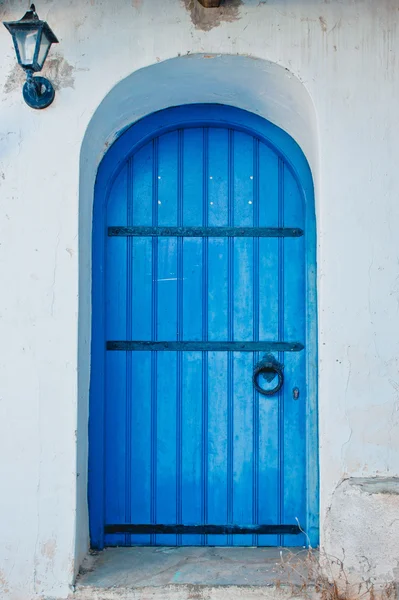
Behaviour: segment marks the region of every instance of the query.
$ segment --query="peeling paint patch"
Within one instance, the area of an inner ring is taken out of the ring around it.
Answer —
[[[237,20],[240,18],[239,11],[239,7],[243,4],[242,0],[222,0],[220,8],[205,8],[196,0],[181,0],[186,9],[190,14],[192,22],[196,28],[204,31],[208,31],[215,27],[219,26],[223,22],[232,22]]]
[[[26,79],[25,73],[19,65],[15,63],[13,68],[8,76],[4,85],[4,93],[10,93],[18,89],[22,90],[22,87]]]
[[[49,79],[54,86],[55,90],[59,90],[63,88],[74,88],[74,67],[65,60],[62,55],[54,53],[47,60],[41,74]],[[4,93],[10,93],[16,90],[21,90],[26,79],[25,73],[21,67],[16,62],[6,81],[4,87]]]
[[[395,477],[380,477],[362,478],[350,478],[349,481],[350,485],[360,487],[362,491],[368,494],[388,494],[399,495],[399,478]]]
[[[41,553],[42,555],[50,560],[54,560],[57,545],[55,540],[53,539],[47,541],[47,542],[42,544],[41,549]]]
[[[55,89],[59,90],[63,88],[74,88],[74,75],[73,77],[74,70],[73,66],[68,63],[60,54],[54,54],[47,59],[43,72],[45,77],[47,77],[52,83]]]

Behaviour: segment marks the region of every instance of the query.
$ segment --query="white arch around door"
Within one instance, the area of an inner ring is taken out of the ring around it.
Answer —
[[[144,68],[132,74],[114,87],[99,105],[87,129],[82,146],[80,161],[79,268],[79,390],[77,469],[80,474],[77,489],[77,516],[76,559],[75,564],[79,564],[87,549],[88,543],[87,479],[88,417],[91,341],[91,284],[92,214],[95,180],[99,164],[110,145],[129,127],[144,116],[168,107],[197,103],[218,103],[237,107],[258,114],[289,133],[301,147],[310,165],[313,175],[316,199],[318,186],[318,146],[316,117],[312,101],[305,87],[295,76],[282,66],[252,57],[225,55],[192,55],[173,59]],[[317,372],[314,374],[314,392],[317,392]]]

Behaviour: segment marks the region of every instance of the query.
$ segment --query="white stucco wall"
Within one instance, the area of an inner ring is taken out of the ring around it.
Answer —
[[[85,507],[87,390],[89,329],[88,280],[81,281],[79,308],[79,243],[81,275],[89,268],[90,207],[79,205],[81,148],[91,148],[85,136],[107,102],[100,104],[116,84],[141,68],[189,53],[250,55],[279,65],[304,84],[298,93],[309,99],[308,112],[285,126],[306,151],[315,174],[318,245],[320,454],[322,542],[329,553],[341,556],[344,546],[348,569],[363,568],[367,576],[389,579],[396,575],[399,535],[388,535],[393,552],[381,555],[375,536],[398,526],[391,517],[399,507],[394,483],[387,488],[343,482],[346,478],[399,477],[399,256],[397,234],[399,228],[398,111],[399,71],[398,5],[396,1],[246,0],[219,21],[210,15],[202,27],[189,7],[190,0],[116,0],[112,2],[47,0],[36,5],[40,16],[48,20],[61,42],[50,51],[47,71],[58,87],[55,103],[43,112],[30,110],[21,99],[21,81],[8,32],[0,32],[0,227],[0,598],[23,600],[43,596],[62,598],[68,594],[79,562],[87,547],[87,515]],[[266,84],[252,109],[280,118],[284,111],[269,108],[277,93],[268,97]],[[0,3],[2,21],[21,17],[27,3],[13,0]],[[293,107],[281,87],[281,105],[293,116]],[[105,148],[92,148],[99,156],[82,166],[91,170]],[[307,139],[299,122],[314,123]],[[365,536],[359,535],[358,520],[365,517]],[[80,355],[78,363],[78,318],[80,308]],[[80,371],[78,416],[78,364]]]

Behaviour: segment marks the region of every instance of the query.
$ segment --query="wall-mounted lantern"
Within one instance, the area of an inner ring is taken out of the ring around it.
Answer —
[[[51,104],[54,98],[55,92],[51,82],[42,77],[34,77],[32,73],[41,71],[49,51],[50,47],[54,43],[58,43],[58,40],[46,22],[40,20],[36,12],[34,4],[32,4],[29,11],[18,21],[4,22],[4,24],[12,36],[19,65],[25,70],[27,79],[23,87],[23,96],[26,103],[31,107],[37,109],[41,109],[45,108]]]

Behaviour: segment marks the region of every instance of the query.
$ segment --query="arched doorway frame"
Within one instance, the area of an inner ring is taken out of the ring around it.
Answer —
[[[161,110],[143,118],[129,128],[112,144],[100,164],[96,180],[93,221],[92,344],[90,406],[89,497],[97,499],[90,507],[90,528],[92,545],[97,548],[103,548],[103,525],[104,473],[103,457],[104,445],[103,438],[104,416],[104,359],[105,353],[103,272],[105,235],[105,209],[109,190],[123,162],[154,136],[180,127],[195,126],[217,126],[221,122],[209,113],[209,102],[199,105],[188,105]],[[306,328],[307,384],[308,388],[306,412],[307,474],[307,519],[305,524],[300,524],[308,535],[310,545],[317,545],[319,537],[318,526],[318,467],[317,402],[317,313],[316,290],[316,229],[313,180],[310,168],[304,153],[294,139],[283,130],[264,118],[238,108],[224,106],[228,126],[257,136],[283,158],[293,173],[301,190],[305,207],[306,251],[306,297],[307,301]]]

